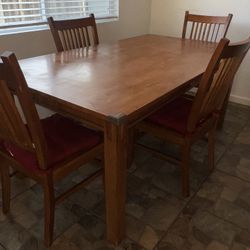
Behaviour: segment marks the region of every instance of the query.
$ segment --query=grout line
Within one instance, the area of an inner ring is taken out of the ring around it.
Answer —
[[[4,250],[8,250],[7,249],[0,241],[0,246],[3,247]]]
[[[15,199],[19,196],[31,189],[31,188],[37,184],[39,184],[35,181],[36,182],[23,191],[19,193],[18,193],[12,197],[10,198],[10,202]],[[29,177],[28,176],[24,175],[26,179],[32,180],[34,180]],[[12,176],[11,178],[10,176],[10,181],[14,182],[13,181]],[[17,178],[18,180],[18,178],[19,177],[13,176],[13,178]],[[12,183],[9,184],[12,185]]]
[[[220,169],[214,169],[217,171],[224,174],[229,176],[232,177],[239,179],[239,180],[244,182],[248,184],[250,184],[250,180],[247,180],[240,177],[239,176],[228,173]]]
[[[250,233],[250,230],[242,227],[239,225],[233,222],[221,217],[210,211],[206,209],[202,210],[213,216],[219,219],[232,225],[235,227],[236,227],[249,233]]]

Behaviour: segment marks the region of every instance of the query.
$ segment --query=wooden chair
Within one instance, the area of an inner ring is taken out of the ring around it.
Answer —
[[[228,16],[209,16],[203,15],[189,14],[189,11],[186,11],[184,21],[182,34],[182,38],[185,39],[187,38],[193,40],[197,40],[209,42],[218,42],[221,38],[225,38],[230,24],[233,16],[232,14],[228,14]],[[225,114],[231,90],[229,88],[227,96],[225,99],[218,124],[218,128],[222,128]]]
[[[87,47],[91,45],[98,45],[99,41],[96,24],[94,14],[89,14],[91,16],[79,19],[63,20],[54,20],[53,17],[48,17],[47,20],[55,42],[56,47],[58,52],[68,50]]]
[[[204,41],[211,42],[218,42],[221,38],[225,38],[230,24],[233,16],[232,14],[228,14],[228,16],[209,16],[201,15],[189,14],[189,11],[185,11],[185,15],[183,27],[182,36],[183,39],[189,38],[188,39]]]
[[[1,116],[0,123],[0,167],[2,183],[3,213],[8,213],[10,208],[10,181],[9,168],[10,166],[38,182],[43,187],[44,193],[45,226],[44,231],[44,240],[46,246],[50,246],[53,240],[53,233],[55,205],[64,200],[67,196],[76,191],[101,174],[103,168],[101,168],[79,183],[64,193],[55,198],[54,191],[54,184],[98,155],[103,153],[103,143],[102,136],[98,133],[84,127],[72,120],[56,114],[44,119],[40,120],[25,79],[14,54],[6,51],[1,57],[2,61],[0,64],[0,112]],[[16,106],[14,96],[18,99],[26,122],[24,123]]]
[[[173,159],[172,157],[164,155],[158,151],[155,153],[164,157],[164,158],[180,165],[182,173],[182,192],[184,197],[189,196],[189,162],[191,146],[196,140],[208,133],[208,164],[211,171],[214,167],[214,153],[215,133],[219,115],[223,102],[226,97],[228,90],[231,86],[232,80],[250,46],[250,39],[244,42],[232,45],[229,45],[229,40],[223,38],[219,43],[214,53],[200,82],[197,93],[193,99],[187,98],[183,96],[176,99],[167,104],[162,108],[148,117],[137,126],[140,131],[148,133],[180,146],[181,150],[181,155],[180,159]],[[141,144],[139,145],[153,153],[151,148]]]

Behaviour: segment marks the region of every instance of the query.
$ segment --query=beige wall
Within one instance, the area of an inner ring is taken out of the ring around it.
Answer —
[[[196,13],[212,15],[226,15],[232,12],[234,16],[228,33],[228,38],[235,41],[247,38],[250,34],[250,0],[241,0],[237,1],[233,0],[182,0],[152,0],[151,15],[150,32],[156,34],[162,34],[172,36],[180,37],[182,29],[184,14],[185,10],[188,10],[192,13]],[[250,52],[249,52],[238,73],[235,80],[231,95],[231,100],[237,102],[250,105]]]
[[[98,24],[98,31],[100,38],[100,42],[109,42],[115,40],[148,33],[150,24],[150,12],[151,0],[120,0],[120,16],[119,20],[110,22],[102,23]],[[43,30],[41,31],[36,31],[17,34],[8,35],[4,35],[0,36],[0,53],[6,50],[14,51],[19,58],[24,58],[49,53],[55,51],[55,47],[49,30]]]

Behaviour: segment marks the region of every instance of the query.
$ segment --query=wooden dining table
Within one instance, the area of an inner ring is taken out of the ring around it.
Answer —
[[[204,71],[215,48],[216,44],[155,35],[144,35],[115,42],[111,44],[101,44],[96,47],[92,47],[51,54],[20,60],[20,64],[35,100],[39,104],[60,113],[86,123],[103,131],[104,135],[105,189],[107,239],[116,245],[124,238],[126,232],[125,213],[125,208],[127,184],[127,163],[129,156],[129,148],[132,128],[141,120],[164,105],[169,101],[190,89]]]

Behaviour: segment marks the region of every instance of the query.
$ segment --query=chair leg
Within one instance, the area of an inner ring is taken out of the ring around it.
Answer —
[[[46,247],[48,247],[52,244],[53,240],[54,223],[55,203],[54,187],[52,177],[53,176],[49,175],[45,178],[43,186],[44,192],[44,208],[45,212],[44,231],[44,242]]]
[[[190,157],[191,145],[190,140],[186,140],[188,141],[183,145],[182,152],[181,162],[182,180],[182,193],[183,197],[187,197],[190,195],[189,180],[189,165]]]
[[[211,172],[214,168],[214,160],[215,162],[214,156],[215,140],[215,133],[216,127],[214,128],[210,131],[208,133],[208,163],[209,169]]]
[[[6,214],[9,212],[10,206],[10,200],[11,188],[10,181],[9,168],[8,164],[6,164],[4,160],[1,162],[1,166],[0,169],[1,173],[2,191],[2,203],[3,201],[2,209],[4,214]]]

